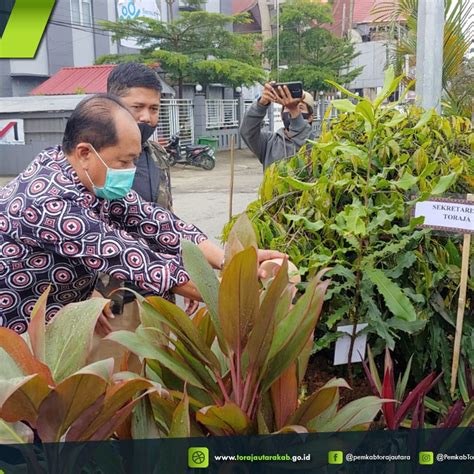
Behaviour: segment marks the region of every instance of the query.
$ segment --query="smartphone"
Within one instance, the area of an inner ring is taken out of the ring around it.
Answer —
[[[303,94],[303,87],[302,82],[288,82],[286,83],[275,83],[271,85],[275,88],[276,88],[280,86],[282,87],[286,85],[288,88],[292,97],[295,98],[302,98]]]

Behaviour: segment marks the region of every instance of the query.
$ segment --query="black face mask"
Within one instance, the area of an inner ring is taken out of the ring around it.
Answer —
[[[281,116],[282,116],[282,120],[284,125],[285,130],[289,130],[291,117],[289,112],[283,112]],[[304,120],[308,120],[310,116],[310,114],[308,113],[301,113],[302,116]]]
[[[141,134],[141,141],[142,145],[145,144],[148,139],[152,136],[156,129],[156,126],[152,126],[146,123],[138,123],[138,126],[140,130]]]

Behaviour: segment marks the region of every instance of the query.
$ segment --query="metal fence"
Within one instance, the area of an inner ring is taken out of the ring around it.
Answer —
[[[194,124],[193,101],[188,99],[162,99],[161,101],[158,127],[153,138],[163,145],[166,145],[172,135],[179,134],[180,136],[182,145],[190,145],[194,143]]]
[[[239,127],[239,117],[238,112],[239,104],[239,100],[214,100],[208,99],[206,102],[206,129],[214,129],[234,127]]]

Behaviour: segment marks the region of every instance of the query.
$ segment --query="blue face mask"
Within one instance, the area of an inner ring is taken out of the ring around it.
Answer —
[[[127,195],[131,189],[135,176],[136,168],[120,170],[108,167],[95,148],[91,145],[92,149],[96,155],[107,168],[105,183],[103,187],[97,187],[93,182],[86,170],[86,173],[93,186],[93,191],[96,196],[104,199],[111,200],[121,199]]]

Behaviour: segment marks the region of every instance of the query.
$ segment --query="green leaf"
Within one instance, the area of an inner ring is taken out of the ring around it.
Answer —
[[[375,121],[374,109],[369,100],[363,99],[357,105],[355,109],[356,113],[360,114],[364,119],[371,126],[373,126]]]
[[[374,107],[378,108],[382,102],[388,98],[398,87],[400,83],[403,78],[403,75],[399,76],[400,77],[395,78],[395,74],[394,69],[391,64],[385,71],[384,83],[383,87],[381,91],[377,96],[374,102]]]
[[[180,361],[177,356],[164,349],[154,346],[150,342],[136,334],[128,331],[114,331],[106,337],[122,345],[132,352],[142,357],[157,360],[182,380],[200,388],[204,388],[201,382],[186,364]]]
[[[146,299],[152,307],[168,321],[172,322],[171,326],[178,328],[177,336],[180,336],[181,342],[187,346],[192,353],[210,366],[217,370],[220,369],[220,365],[215,355],[209,348],[199,332],[187,314],[179,307],[163,298],[157,297],[150,297]]]
[[[407,297],[402,291],[398,285],[388,278],[382,270],[371,268],[366,268],[364,272],[370,280],[377,288],[379,292],[383,295],[386,304],[389,310],[398,318],[408,321],[414,321],[417,319],[415,309]]]
[[[183,239],[182,244],[183,261],[187,272],[189,273],[191,279],[198,289],[206,305],[211,316],[219,340],[223,342],[223,336],[218,317],[219,312],[218,307],[219,281],[214,271],[199,248],[193,243]]]
[[[453,185],[456,180],[458,176],[458,174],[456,173],[452,173],[446,176],[441,176],[435,186],[431,191],[432,196],[433,195],[437,195],[441,194],[445,192]]]
[[[358,95],[349,91],[342,86],[333,81],[329,80],[325,80],[325,82],[336,88],[338,90],[342,92],[343,94],[355,99],[358,101],[362,100],[360,99],[362,98]]]
[[[178,405],[175,410],[173,414],[172,421],[169,433],[170,438],[190,438],[190,426],[189,403],[189,399],[186,391],[182,400]]]
[[[370,346],[367,346],[367,351],[369,364],[370,372],[374,381],[374,382],[379,394],[381,395],[382,391],[382,385],[377,368],[373,354],[370,348]]]
[[[383,403],[389,401],[373,396],[368,396],[351,402],[343,407],[330,421],[323,426],[320,427],[320,432],[328,432],[349,431],[361,425],[366,425],[366,428],[372,422],[382,407]]]
[[[297,223],[301,222],[303,223],[303,227],[308,230],[313,232],[317,232],[324,228],[325,223],[321,220],[314,222],[309,221],[306,217],[298,215],[292,215],[284,213],[283,214],[284,216],[288,221]]]
[[[412,355],[409,360],[406,367],[404,374],[399,384],[397,384],[396,391],[396,399],[401,402],[404,400],[404,397],[409,378],[410,376],[413,357],[413,355]]]
[[[288,420],[288,424],[292,425],[296,424],[305,426],[312,420],[318,416],[332,405],[336,399],[337,401],[339,388],[345,388],[350,389],[350,387],[345,380],[334,378],[321,387],[302,403],[292,417]]]
[[[414,177],[416,176],[411,175],[409,171],[405,171],[405,172],[402,177],[397,181],[393,181],[394,185],[403,190],[407,191],[413,188],[417,183],[419,179],[419,177]]]
[[[332,105],[337,109],[343,112],[345,112],[352,113],[356,111],[356,106],[351,102],[347,99],[338,99],[332,101]]]
[[[60,310],[46,327],[45,342],[45,361],[50,368],[55,381],[59,382],[76,372],[85,365],[90,348],[95,327],[104,308],[110,300],[99,298],[92,298],[86,301],[67,305]]]
[[[404,121],[407,117],[407,113],[402,113],[397,111],[392,118],[392,119],[384,123],[383,125],[387,127],[393,127],[399,124]]]
[[[25,444],[32,443],[34,438],[34,434],[30,427],[25,424],[20,422],[16,423],[8,423],[1,419],[0,420],[0,444]]]
[[[242,435],[246,433],[250,425],[250,421],[246,414],[234,403],[230,402],[221,407],[215,406],[204,407],[196,413],[196,420],[210,428],[217,428],[225,431],[226,433],[236,435]]]
[[[424,126],[429,122],[433,115],[434,111],[434,109],[432,108],[424,112],[422,116],[418,122],[413,128],[413,130],[416,130],[423,127]]]
[[[281,177],[280,179],[289,184],[295,189],[303,191],[308,190],[310,190],[317,186],[317,183],[313,183],[303,182],[296,179],[292,177]]]

